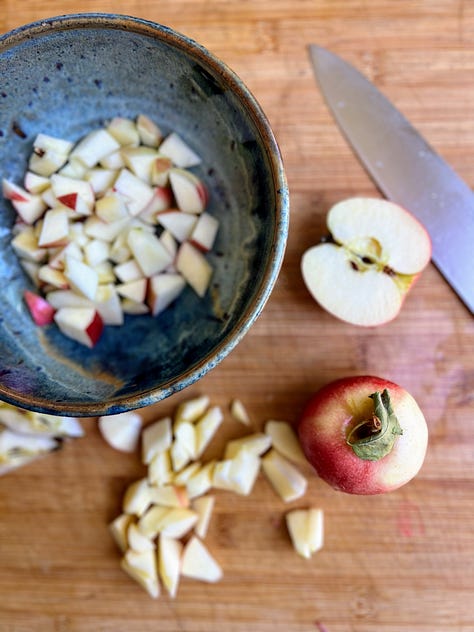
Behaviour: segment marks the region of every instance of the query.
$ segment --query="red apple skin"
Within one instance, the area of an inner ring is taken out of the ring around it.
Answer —
[[[428,428],[423,414],[414,398],[403,388],[392,382],[378,377],[365,375],[339,379],[323,387],[310,400],[304,409],[298,425],[298,433],[303,452],[320,477],[337,490],[353,494],[373,495],[392,491],[407,483],[419,472],[425,457],[428,441]],[[373,392],[388,390],[393,410],[404,433],[397,437],[390,453],[376,461],[365,460],[359,457],[347,442],[347,435],[351,428],[359,422],[371,417],[373,410],[373,402],[369,397]]]
[[[90,340],[90,347],[93,348],[100,338],[103,332],[104,326],[103,321],[98,312],[96,311],[93,319],[86,329],[86,332]]]
[[[43,297],[29,290],[24,290],[24,299],[35,323],[39,326],[44,326],[53,322],[55,310]]]

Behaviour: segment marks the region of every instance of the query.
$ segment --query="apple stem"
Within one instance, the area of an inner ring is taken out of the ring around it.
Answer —
[[[368,396],[374,401],[374,411],[370,419],[365,419],[352,428],[347,437],[347,442],[352,448],[357,456],[365,460],[369,460],[373,461],[378,460],[390,453],[398,436],[404,433],[400,425],[391,405],[390,397],[387,388],[381,393],[378,391]]]

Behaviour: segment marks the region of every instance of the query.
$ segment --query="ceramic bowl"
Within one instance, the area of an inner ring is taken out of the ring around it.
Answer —
[[[158,316],[127,316],[123,327],[108,327],[93,350],[62,335],[54,324],[40,328],[33,323],[22,298],[25,287],[31,287],[11,247],[11,229],[16,216],[8,200],[0,199],[0,278],[2,297],[0,304],[0,399],[39,412],[79,416],[105,415],[148,406],[195,382],[220,362],[235,347],[259,315],[275,283],[281,265],[287,237],[289,208],[287,184],[278,147],[268,121],[257,102],[234,72],[199,44],[164,26],[129,16],[105,14],[80,14],[55,17],[21,27],[0,37],[0,176],[21,183],[35,136],[41,132],[75,141],[117,115],[132,118],[145,113],[166,132],[174,129],[202,156],[202,164],[195,169],[210,191],[209,211],[219,219],[220,225],[216,245],[208,256],[214,271],[211,288],[202,300],[189,288],[172,306]]]

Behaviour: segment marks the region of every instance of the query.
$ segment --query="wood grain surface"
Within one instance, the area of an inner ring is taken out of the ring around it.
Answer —
[[[299,271],[300,256],[324,233],[325,215],[332,202],[354,195],[378,195],[377,190],[340,135],[313,80],[305,45],[311,42],[326,46],[358,66],[395,102],[470,185],[474,185],[474,3],[467,0],[131,0],[0,0],[0,32],[43,17],[72,12],[103,11],[132,14],[166,24],[204,44],[239,74],[267,113],[284,156],[291,196],[291,223],[287,252],[277,286],[257,323],[227,359],[194,387],[143,412],[148,421],[171,411],[179,401],[198,393],[208,393],[212,401],[225,407],[233,396],[245,402],[257,430],[270,417],[294,422],[313,390],[337,377],[371,372],[402,384],[416,397],[427,418],[431,439],[425,464],[418,478],[397,492],[375,498],[353,497],[333,491],[307,470],[310,482],[305,501],[283,505],[261,476],[248,499],[219,492],[207,544],[224,569],[224,581],[212,586],[183,579],[176,600],[163,596],[154,602],[119,569],[119,555],[107,531],[107,523],[118,514],[123,489],[144,472],[137,455],[121,455],[103,443],[93,419],[83,421],[87,437],[66,445],[63,450],[0,479],[0,632],[385,632],[474,632],[474,320],[432,265],[424,273],[395,321],[377,329],[360,329],[338,322],[319,308],[305,290]],[[326,518],[326,547],[309,562],[293,553],[282,518],[286,509],[307,504],[323,507]],[[225,439],[243,432],[227,415],[219,440],[212,446],[217,455]]]

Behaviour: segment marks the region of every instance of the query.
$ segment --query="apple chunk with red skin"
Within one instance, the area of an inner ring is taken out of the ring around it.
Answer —
[[[388,380],[372,376],[354,376],[337,380],[323,387],[310,399],[303,412],[298,425],[298,433],[303,452],[320,477],[337,490],[355,494],[378,494],[394,490],[409,482],[419,471],[424,461],[428,440],[428,430],[424,416],[414,398],[403,388]]]
[[[318,244],[305,252],[301,262],[302,275],[308,289],[317,302],[330,313],[344,321],[361,326],[376,326],[390,321],[397,316],[407,295],[415,280],[431,260],[431,241],[427,232],[414,216],[399,206],[384,199],[360,198],[350,198],[332,206],[327,217],[327,225],[332,238],[331,242]]]

